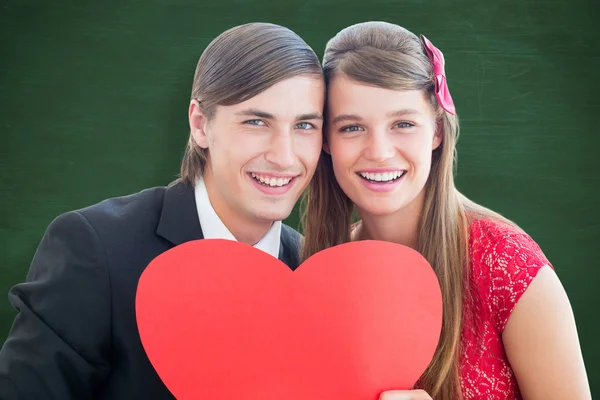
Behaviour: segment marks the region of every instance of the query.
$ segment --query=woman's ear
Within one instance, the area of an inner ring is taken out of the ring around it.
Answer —
[[[322,148],[323,146],[323,152],[324,150],[327,154],[331,155],[330,150],[329,144],[326,142],[324,142]]]
[[[444,119],[438,119],[436,123],[436,131],[435,131],[432,143],[432,151],[438,148],[441,144],[443,140],[444,125],[443,120]]]

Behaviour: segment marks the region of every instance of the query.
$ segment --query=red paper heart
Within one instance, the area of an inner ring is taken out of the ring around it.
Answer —
[[[136,301],[137,322],[142,343],[153,366],[167,387],[177,399],[312,400],[375,400],[383,390],[411,388],[432,359],[441,332],[442,310],[441,292],[437,278],[427,261],[415,250],[395,244],[376,241],[364,241],[345,244],[317,253],[294,271],[267,253],[239,242],[206,239],[186,243],[161,254],[149,265],[140,278]]]

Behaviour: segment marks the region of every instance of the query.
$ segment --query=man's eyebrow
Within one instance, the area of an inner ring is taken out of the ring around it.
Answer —
[[[274,115],[257,109],[251,108],[249,109],[243,110],[236,113],[236,115],[245,116],[252,116],[267,119],[274,120],[276,119]]]
[[[273,114],[253,108],[243,110],[236,113],[236,115],[257,117],[271,120],[275,120],[277,119]],[[310,113],[302,114],[296,116],[296,120],[312,120],[316,119],[320,120],[324,119],[322,113],[318,112],[314,112]]]
[[[298,115],[296,118],[296,120],[312,120],[316,119],[319,120],[323,120],[323,116],[322,113],[318,112],[312,112],[314,113],[302,114]]]

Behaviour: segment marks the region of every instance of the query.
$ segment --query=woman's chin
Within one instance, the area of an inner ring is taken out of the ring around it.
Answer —
[[[399,209],[398,204],[393,205],[381,204],[377,204],[377,202],[372,202],[370,203],[362,204],[362,205],[355,203],[356,206],[360,213],[363,218],[366,216],[371,216],[380,217],[395,214]]]

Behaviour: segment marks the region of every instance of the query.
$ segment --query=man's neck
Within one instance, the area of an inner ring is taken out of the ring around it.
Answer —
[[[261,240],[267,233],[273,224],[273,221],[252,222],[248,221],[248,222],[237,219],[235,217],[231,218],[223,217],[219,211],[215,210],[225,225],[237,240],[244,243],[249,244],[253,246]]]
[[[209,176],[205,176],[204,181],[210,202],[217,215],[236,240],[250,245],[254,245],[260,241],[267,233],[273,224],[273,221],[258,220],[250,218],[246,215],[242,214],[230,206],[219,194],[215,188]]]

